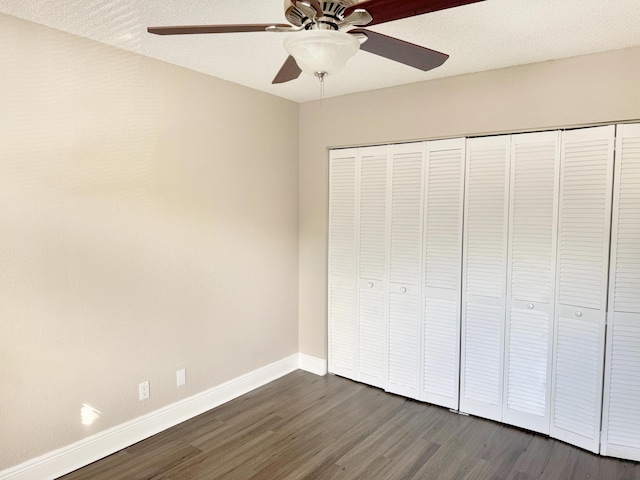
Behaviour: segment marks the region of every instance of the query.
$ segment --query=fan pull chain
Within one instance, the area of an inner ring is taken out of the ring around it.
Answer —
[[[324,99],[325,87],[324,80],[328,73],[324,72],[316,72],[315,75],[319,80],[320,84],[320,89],[321,99]]]

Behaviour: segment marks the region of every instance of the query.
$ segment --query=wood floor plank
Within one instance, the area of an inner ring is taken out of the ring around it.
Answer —
[[[542,480],[565,480],[569,478],[579,456],[582,455],[589,455],[588,453],[579,449],[563,443],[558,442],[553,449],[547,463],[544,467],[539,477]]]
[[[533,435],[528,445],[520,455],[514,466],[514,477],[518,471],[523,475],[535,478],[540,477],[550,458],[553,451],[554,441],[540,435]]]
[[[306,372],[296,371],[261,388],[65,476],[61,480],[414,480],[640,480],[640,464],[598,456],[552,439],[487,420],[452,413],[446,409],[414,401],[335,376],[319,377]]]

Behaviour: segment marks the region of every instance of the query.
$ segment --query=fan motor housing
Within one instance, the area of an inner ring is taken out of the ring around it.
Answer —
[[[316,24],[300,9],[295,6],[291,0],[285,0],[284,5],[286,19],[292,24],[298,26],[303,26],[308,29],[313,28],[328,28],[337,29],[337,24],[344,19],[344,13],[347,8],[352,5],[358,3],[356,0],[341,0],[319,1],[324,13],[322,17],[316,19]]]

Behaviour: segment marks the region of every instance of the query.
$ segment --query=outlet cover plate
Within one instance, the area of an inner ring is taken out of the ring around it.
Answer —
[[[149,398],[149,381],[145,381],[139,384],[139,400],[144,400]]]

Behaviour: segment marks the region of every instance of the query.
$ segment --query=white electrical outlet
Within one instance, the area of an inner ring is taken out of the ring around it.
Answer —
[[[141,400],[148,399],[150,394],[149,383],[149,381],[145,381],[139,384],[139,400]]]
[[[176,371],[176,377],[177,387],[184,386],[186,383],[186,373],[184,368]]]

